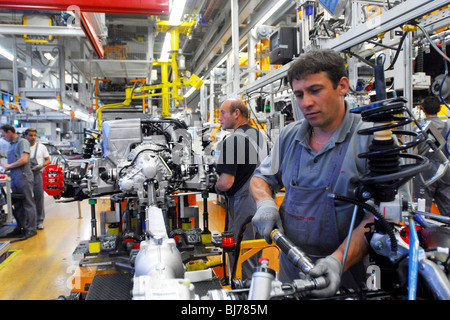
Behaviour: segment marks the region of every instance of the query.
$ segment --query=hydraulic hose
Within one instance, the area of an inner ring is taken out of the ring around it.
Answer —
[[[397,241],[395,237],[394,230],[391,224],[380,214],[376,208],[366,203],[350,198],[341,195],[333,194],[329,194],[329,197],[334,198],[332,199],[348,202],[357,205],[370,212],[379,220],[384,230],[388,235],[391,241],[391,250],[394,254],[397,253],[398,247]]]

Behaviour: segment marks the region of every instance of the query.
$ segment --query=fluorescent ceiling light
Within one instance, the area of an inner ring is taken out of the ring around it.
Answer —
[[[172,0],[170,4],[170,15],[168,23],[171,25],[179,25],[184,12],[186,1],[187,0]],[[168,61],[170,48],[171,36],[169,32],[167,32],[165,38],[161,52],[160,59],[158,60],[163,61]]]
[[[194,91],[195,93],[196,88],[195,87],[191,87],[188,91],[184,96],[184,98],[188,98]],[[204,76],[203,76],[199,79],[203,80]]]
[[[53,110],[58,110],[59,108],[59,104],[57,100],[55,99],[33,99],[34,102],[40,104]]]
[[[33,99],[34,102],[49,108],[53,110],[58,110],[60,109],[60,105],[57,99]],[[62,108],[65,110],[70,111],[71,109],[71,107],[65,103],[63,103]]]
[[[285,0],[280,0],[266,13],[256,25],[257,26],[263,25],[282,5],[287,1]]]
[[[51,53],[50,52],[46,52],[42,55],[48,60],[55,60],[55,59]]]
[[[9,52],[3,48],[1,46],[0,48],[0,55],[1,55],[7,59],[11,61],[13,61],[14,56]]]
[[[37,70],[33,68],[32,69],[32,74],[36,77],[43,77],[43,74],[41,73]]]
[[[89,122],[93,122],[93,120],[92,116],[84,112],[79,110],[75,110],[74,114],[76,118],[77,118],[83,121]]]
[[[171,39],[171,35],[170,33],[166,33],[165,39],[163,45],[161,52],[160,59],[158,60],[163,61],[168,61],[169,57],[170,45]]]
[[[177,25],[180,24],[182,16],[183,16],[186,0],[173,0],[171,3],[171,9],[170,13],[169,24],[173,25]]]
[[[188,98],[196,89],[193,87],[192,86],[184,96],[184,98]]]

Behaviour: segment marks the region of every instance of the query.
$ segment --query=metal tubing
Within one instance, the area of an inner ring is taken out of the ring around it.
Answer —
[[[109,13],[128,14],[151,15],[161,15],[169,13],[169,0],[141,1],[136,0],[122,1],[118,0],[102,1],[78,0],[2,0],[0,3],[0,8],[6,9],[21,10],[57,11],[67,11],[68,6],[76,6],[80,8],[80,11],[87,12],[98,12]]]
[[[437,264],[427,259],[423,259],[419,261],[419,273],[424,279],[436,298],[440,300],[450,300],[450,282],[446,275]]]
[[[236,92],[240,87],[240,80],[239,76],[240,72],[239,65],[239,9],[238,0],[231,0],[231,19],[232,39],[233,61],[234,65],[233,66],[233,79],[232,92]]]
[[[409,240],[409,257],[408,280],[408,300],[416,300],[417,288],[418,271],[419,257],[419,242],[418,235],[416,230],[413,216],[409,216],[409,225],[410,229]]]
[[[292,262],[294,266],[302,270],[304,273],[309,274],[310,270],[315,267],[309,258],[278,229],[272,230],[271,237],[272,239],[277,245],[286,255],[291,262]]]
[[[438,221],[449,224],[450,222],[450,217],[435,214],[421,211],[415,211],[416,214],[419,214],[429,218],[432,219],[438,220]]]
[[[358,206],[356,205],[355,204],[352,216],[351,222],[348,233],[346,245],[343,258],[342,265],[342,270],[344,270],[346,260],[350,244],[352,235],[352,232],[354,227],[356,215],[358,210]]]

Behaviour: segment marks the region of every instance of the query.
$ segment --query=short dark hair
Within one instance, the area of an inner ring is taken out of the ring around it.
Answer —
[[[5,132],[10,131],[13,133],[16,133],[16,131],[14,127],[15,126],[13,126],[9,124],[4,124],[6,125],[2,125],[0,128],[2,130]]]
[[[294,61],[290,67],[287,75],[288,81],[292,87],[293,80],[301,80],[310,75],[322,72],[325,72],[332,83],[334,88],[336,88],[341,78],[347,76],[344,59],[336,52],[330,49],[315,49],[302,54],[296,59]]]
[[[435,96],[428,96],[424,98],[421,105],[425,113],[429,115],[435,115],[440,111],[441,107],[441,101]]]
[[[236,99],[237,100],[232,100],[230,106],[230,113],[234,113],[236,109],[239,109],[244,118],[248,119],[249,113],[248,108],[242,100]]]
[[[24,136],[27,135],[32,132],[37,133],[37,130],[33,128],[27,128],[24,133]]]

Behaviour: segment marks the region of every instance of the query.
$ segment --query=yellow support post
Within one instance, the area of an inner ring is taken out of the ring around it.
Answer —
[[[164,118],[166,117],[170,117],[169,104],[169,91],[168,87],[163,87],[162,90],[162,112],[161,116]],[[168,82],[168,63],[162,62],[160,62],[161,66],[161,80],[163,84]]]
[[[180,96],[181,85],[180,74],[178,68],[178,61],[179,39],[179,29],[176,27],[170,30],[171,38],[171,47],[172,75],[173,93],[172,98],[175,100],[180,100],[184,97]]]
[[[263,250],[267,248],[273,247],[278,248],[273,241],[270,245],[263,239],[258,239],[254,240],[250,240],[242,241],[240,245],[240,250],[235,275],[236,278],[241,279],[242,277],[242,264],[254,255]]]
[[[110,82],[110,80],[105,78],[94,78],[95,88],[95,92],[94,99],[95,97],[95,102],[93,103],[94,111],[98,111],[97,110],[99,106],[98,101],[98,81],[101,81]]]
[[[179,34],[182,33],[189,35],[196,22],[184,22],[179,25],[169,25],[167,21],[158,20],[156,28],[156,32],[171,32],[171,46],[172,58],[167,61],[160,61],[153,63],[153,66],[161,66],[161,84],[140,87],[135,89],[131,88],[126,88],[125,92],[126,98],[124,102],[105,105],[97,109],[97,126],[101,130],[101,114],[104,109],[117,107],[130,106],[132,99],[143,99],[147,97],[158,96],[162,96],[162,117],[170,117],[169,102],[170,94],[174,100],[180,100],[185,99],[180,89],[190,85],[198,89],[203,85],[203,81],[197,76],[193,74],[188,80],[182,79],[178,66]],[[172,82],[169,82],[169,66],[172,66]],[[150,92],[161,88],[161,93],[150,93]],[[142,93],[140,94],[135,94],[135,91]],[[172,91],[168,90],[172,87]],[[147,90],[149,93],[145,93]]]

